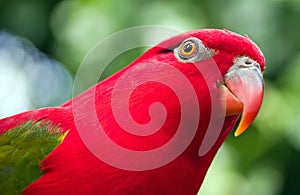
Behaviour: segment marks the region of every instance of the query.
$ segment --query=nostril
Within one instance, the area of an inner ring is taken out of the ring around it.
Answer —
[[[253,62],[249,60],[246,60],[245,63],[247,65],[251,65]]]
[[[232,66],[231,69],[238,68],[256,68],[260,70],[261,70],[261,68],[259,64],[254,60],[251,58],[247,56],[239,56],[241,57],[236,57],[234,61],[234,65],[236,66]]]

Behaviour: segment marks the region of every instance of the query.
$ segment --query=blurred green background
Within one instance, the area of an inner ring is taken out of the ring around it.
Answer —
[[[263,106],[256,121],[246,133],[238,138],[230,136],[218,154],[211,167],[199,194],[210,195],[292,195],[300,193],[300,118],[300,6],[300,1],[279,0],[227,1],[208,0],[164,1],[153,1],[91,0],[64,1],[52,0],[45,1],[35,0],[16,0],[0,1],[0,102],[0,118],[26,110],[40,107],[58,105],[71,98],[73,79],[79,64],[90,48],[103,38],[122,29],[139,25],[160,25],[174,28],[183,31],[204,28],[225,28],[241,34],[248,34],[261,48],[266,57],[267,67],[265,74],[266,89]],[[140,54],[142,50],[134,52],[128,52],[117,62],[124,67]],[[106,76],[121,67],[116,66],[113,70],[108,71]]]

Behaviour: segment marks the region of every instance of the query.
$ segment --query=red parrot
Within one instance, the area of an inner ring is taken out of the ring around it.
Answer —
[[[238,122],[235,136],[240,134],[250,126],[260,109],[264,90],[263,74],[265,67],[265,59],[258,46],[247,37],[226,30],[204,29],[184,33],[166,40],[150,49],[127,67],[60,106],[29,111],[0,120],[0,165],[0,187],[3,192],[31,194],[197,194],[207,171],[215,155],[227,136]]]

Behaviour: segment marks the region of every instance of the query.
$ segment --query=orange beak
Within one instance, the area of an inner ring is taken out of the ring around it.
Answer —
[[[241,119],[239,124],[236,130],[234,135],[238,136],[244,132],[251,124],[253,122],[259,111],[262,103],[264,92],[264,83],[262,73],[259,64],[253,60],[247,57],[240,57],[236,58],[235,62],[226,74],[224,78],[224,83],[221,87],[225,95],[226,105],[226,116],[231,116],[241,114]]]

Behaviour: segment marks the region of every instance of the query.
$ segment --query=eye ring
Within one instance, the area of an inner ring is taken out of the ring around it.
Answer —
[[[174,50],[174,54],[177,59],[182,62],[187,63],[192,63],[211,57],[215,54],[212,49],[208,48],[204,45],[200,39],[194,37],[190,37],[181,42],[181,44],[177,47]]]
[[[179,54],[181,57],[186,59],[191,57],[195,55],[197,52],[198,48],[197,43],[192,40],[188,40],[184,42],[180,45],[179,52]]]

